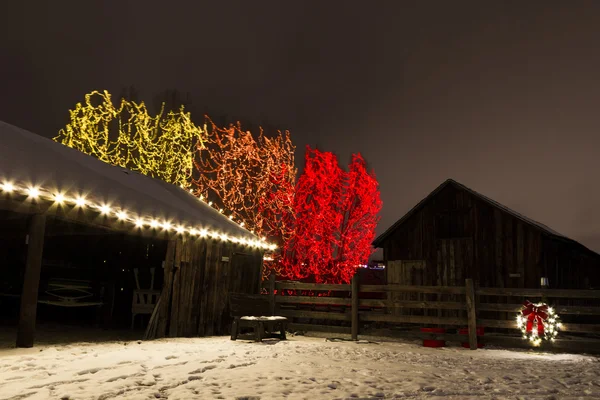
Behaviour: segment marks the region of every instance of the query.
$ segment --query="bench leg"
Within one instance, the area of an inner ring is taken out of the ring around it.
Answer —
[[[262,321],[258,321],[256,325],[255,326],[255,341],[260,342],[262,342],[262,340],[265,334],[265,330]]]
[[[236,340],[238,335],[238,320],[236,319],[234,319],[232,324],[231,331],[231,340]]]
[[[280,326],[280,339],[282,340],[286,340],[286,331],[287,327],[285,323],[281,323]]]

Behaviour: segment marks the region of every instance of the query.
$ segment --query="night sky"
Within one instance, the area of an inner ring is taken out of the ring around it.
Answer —
[[[204,113],[272,125],[291,131],[298,148],[296,156],[301,165],[306,143],[337,153],[346,164],[351,152],[361,152],[376,171],[384,204],[378,235],[443,181],[450,177],[598,251],[600,247],[600,187],[598,181],[600,141],[600,1],[336,1],[116,1],[84,1],[2,1],[0,8],[0,119],[51,138],[68,121],[68,110],[93,89],[106,89],[117,96],[123,87],[134,85],[140,92],[140,99],[150,101],[157,93],[171,88],[192,94],[191,112],[199,123]]]

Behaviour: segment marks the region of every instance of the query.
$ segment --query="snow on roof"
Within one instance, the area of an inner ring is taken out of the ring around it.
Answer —
[[[145,218],[154,218],[160,221],[170,221],[199,229],[205,229],[241,239],[256,241],[257,237],[180,187],[119,167],[112,166],[93,157],[25,130],[0,121],[0,181],[6,180],[31,185],[37,185],[46,189],[67,192],[72,196],[82,194],[99,204],[109,204]]]

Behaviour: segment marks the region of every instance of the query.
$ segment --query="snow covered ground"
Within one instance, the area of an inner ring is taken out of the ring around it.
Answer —
[[[186,339],[169,339],[146,342],[139,341],[45,345],[31,349],[0,349],[0,399],[218,399],[370,399],[374,398],[399,399],[547,399],[600,398],[600,361],[590,356],[485,349],[475,351],[454,347],[432,349],[406,342],[364,342],[328,341],[324,338],[295,336],[286,341],[271,340],[260,343],[239,340],[234,342],[225,337]]]

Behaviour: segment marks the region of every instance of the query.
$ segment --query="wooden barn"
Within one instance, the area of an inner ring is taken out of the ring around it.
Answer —
[[[16,127],[0,122],[0,312],[10,314],[11,301],[15,308],[14,320],[18,321],[17,346],[32,347],[36,320],[39,316],[50,319],[69,314],[76,320],[99,314],[102,321],[135,321],[137,315],[146,313],[147,337],[211,335],[228,332],[230,320],[227,305],[227,292],[258,293],[264,251],[274,248],[183,189],[123,168],[111,166],[92,157]],[[1,322],[10,321],[10,315],[2,315]]]
[[[550,288],[577,289],[599,288],[600,284],[600,255],[544,225],[532,220],[449,178],[374,241],[373,246],[383,249],[387,282],[409,285],[436,285],[443,286],[464,285],[464,278],[472,278],[478,286],[486,287],[539,288],[547,283]]]

